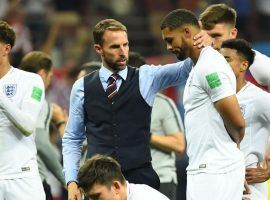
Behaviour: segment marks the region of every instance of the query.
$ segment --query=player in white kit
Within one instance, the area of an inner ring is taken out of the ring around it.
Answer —
[[[250,45],[245,40],[235,39],[231,39],[224,42],[223,43],[220,51],[231,66],[236,76],[237,82],[237,96],[241,109],[243,115],[245,119],[246,123],[245,135],[240,145],[240,149],[243,151],[245,158],[245,164],[247,169],[246,178],[249,184],[251,190],[251,194],[250,196],[251,200],[267,200],[268,191],[267,190],[267,181],[270,177],[270,164],[268,160],[264,160],[267,156],[269,160],[269,155],[265,155],[267,145],[270,133],[270,94],[249,82],[245,81],[245,74],[249,67],[253,62],[255,53],[252,50]],[[260,164],[265,164],[265,166],[261,168]]]
[[[187,146],[187,153],[189,157],[189,164],[187,170],[187,200],[241,200],[244,183],[244,158],[242,153],[238,147],[244,135],[245,124],[236,96],[236,80],[232,70],[222,55],[211,47],[207,47],[200,49],[193,46],[192,41],[195,34],[200,31],[198,21],[192,13],[186,10],[180,9],[171,12],[162,20],[161,25],[162,34],[163,38],[167,44],[167,49],[171,52],[177,55],[180,60],[190,57],[195,65],[189,75],[185,88],[184,95],[185,119]]]
[[[44,192],[38,170],[36,155],[36,148],[34,140],[34,136],[37,118],[41,108],[44,98],[44,86],[41,77],[35,74],[23,71],[13,67],[10,65],[8,57],[15,40],[15,34],[12,28],[4,21],[0,21],[0,200],[44,200],[45,198]]]
[[[235,10],[225,4],[213,4],[206,9],[200,16],[199,18],[202,23],[202,28],[214,39],[214,43],[213,47],[218,50],[219,50],[223,41],[236,38],[238,31],[236,27],[236,22],[237,14]],[[255,58],[253,64],[249,68],[248,73],[246,73],[246,79],[250,81],[260,87],[266,90],[270,91],[270,58],[263,54],[255,50]]]

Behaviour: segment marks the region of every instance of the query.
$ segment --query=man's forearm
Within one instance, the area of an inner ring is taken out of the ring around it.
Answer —
[[[36,123],[38,115],[38,114],[40,111],[41,106],[39,107],[36,105],[28,105],[30,111],[31,109],[32,113],[33,114],[28,113],[23,110],[21,110],[16,106],[7,98],[2,95],[4,94],[0,94],[0,106],[3,110],[3,111],[12,123],[21,131],[23,135],[27,136],[31,135],[34,131],[36,127]]]
[[[231,125],[226,125],[225,123],[225,126],[229,135],[235,143],[239,146],[244,136],[245,130],[245,128],[240,126],[241,127],[231,127]]]
[[[183,138],[182,140],[182,133],[178,133],[171,135],[159,135],[152,133],[151,137],[150,144],[157,148],[162,150],[162,151],[179,153],[183,153],[185,149],[185,142]]]
[[[63,158],[64,168],[64,172],[66,183],[67,183],[71,181],[77,181],[77,176],[79,168],[80,161],[81,155],[82,145],[84,138],[82,139],[73,139],[68,136],[70,135],[65,133],[63,139],[62,138],[63,146]]]
[[[226,129],[229,135],[232,139],[239,146],[242,139],[243,139],[245,130],[245,121],[240,110],[240,108],[237,99],[235,95],[233,95],[224,98],[216,102],[215,101],[215,106],[223,120]]]

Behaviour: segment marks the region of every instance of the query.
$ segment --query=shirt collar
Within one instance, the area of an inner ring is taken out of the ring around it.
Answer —
[[[107,82],[109,78],[113,73],[108,69],[102,65],[100,71],[99,70],[100,77],[101,77]],[[127,76],[127,67],[124,67],[126,68],[122,70],[118,72],[118,73],[123,80],[126,80]]]

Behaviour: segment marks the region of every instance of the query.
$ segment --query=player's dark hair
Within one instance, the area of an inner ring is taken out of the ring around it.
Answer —
[[[221,48],[227,48],[236,50],[239,55],[243,58],[248,61],[249,65],[250,66],[254,61],[255,53],[252,49],[250,43],[243,39],[231,39],[224,41],[221,46]]]
[[[0,42],[7,44],[9,44],[11,47],[11,49],[14,45],[16,37],[15,33],[13,29],[8,23],[4,21],[0,21]]]
[[[191,12],[187,10],[183,9],[177,9],[172,11],[162,19],[160,26],[161,30],[168,28],[171,30],[182,27],[184,25],[191,25],[195,26],[199,28],[199,24],[197,19],[195,15]]]
[[[109,189],[114,181],[118,181],[123,184],[125,184],[125,179],[121,171],[121,168],[119,163],[114,159],[108,156],[98,155],[96,155],[86,161],[80,169],[78,175],[78,186],[83,189],[83,190],[86,194],[95,184],[105,185]]]

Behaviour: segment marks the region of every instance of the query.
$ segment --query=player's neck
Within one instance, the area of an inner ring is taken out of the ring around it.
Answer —
[[[127,200],[128,193],[127,195],[128,191],[129,193],[127,186],[127,184],[125,184],[124,183],[123,188],[120,193],[120,199],[123,200]]]
[[[195,46],[194,45],[191,49],[189,57],[191,58],[194,64],[195,67],[196,63],[197,62],[201,52],[201,49],[197,49],[199,48]]]
[[[0,79],[8,73],[8,72],[11,68],[10,63],[7,61],[4,61],[0,62]]]
[[[237,83],[236,92],[238,92],[248,83],[246,82],[244,77],[238,77],[236,80]]]

